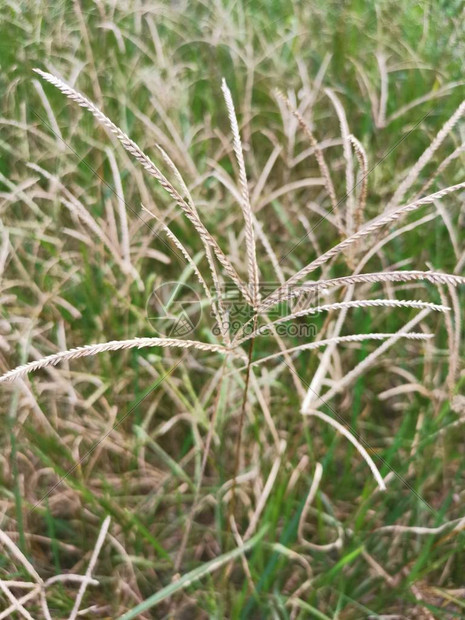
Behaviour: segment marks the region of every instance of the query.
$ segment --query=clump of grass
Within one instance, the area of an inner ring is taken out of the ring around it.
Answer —
[[[239,179],[242,192],[242,209],[244,218],[249,276],[248,286],[242,280],[213,237],[204,226],[193,203],[188,204],[145,153],[121,130],[84,96],[58,78],[35,68],[37,73],[60,90],[69,98],[90,111],[101,124],[115,134],[122,144],[161,185],[183,210],[201,237],[214,251],[216,257],[245,298],[253,307],[258,316],[272,306],[299,293],[292,288],[326,262],[362,238],[368,237],[378,229],[421,207],[452,193],[465,188],[465,182],[440,190],[431,195],[397,208],[367,224],[295,274],[268,296],[260,306],[259,299],[259,284],[253,221],[239,131],[230,92],[224,80],[222,88],[224,93],[233,135],[233,147],[239,164]],[[21,366],[0,377],[0,382],[11,380],[50,365],[55,365],[62,360],[68,361],[79,357],[95,355],[101,352],[135,347],[158,346],[164,347],[193,348],[203,351],[233,353],[239,348],[238,356],[247,359],[247,354],[240,349],[240,345],[215,345],[195,341],[157,338],[138,339],[90,345],[52,355],[47,358]],[[422,274],[418,272],[413,275],[414,280],[444,281],[451,285],[464,284],[465,279],[451,274]],[[326,346],[331,340],[314,343],[304,343],[293,348],[254,362],[255,365],[286,353]],[[388,338],[396,334],[358,334],[351,336],[337,337],[332,342],[341,342]],[[358,449],[371,468],[381,488],[385,488],[380,475],[368,454],[346,429],[346,434]],[[361,274],[361,281],[381,282],[384,274]],[[401,281],[409,281],[409,274],[398,273],[386,275]],[[402,336],[413,339],[425,339],[428,335],[407,332]],[[361,300],[352,305],[359,308],[374,305],[369,300]],[[432,304],[425,304],[432,310],[448,311],[448,307]],[[327,289],[329,282],[322,280],[315,283],[318,288]],[[328,304],[324,310],[329,311],[341,308],[341,304]],[[279,322],[289,321],[302,315],[301,311],[297,316],[291,315],[283,317]],[[256,337],[257,331],[242,339],[241,344]],[[457,111],[453,117],[454,121],[447,124],[449,130],[456,123]],[[389,300],[378,300],[376,305],[389,305]],[[306,313],[321,311],[320,307],[311,307]],[[407,302],[398,301],[397,306],[413,306]],[[321,160],[320,164],[329,180],[329,173]],[[354,187],[350,186],[347,194],[352,193]],[[252,362],[249,356],[247,373]],[[325,421],[330,418],[319,412]],[[357,281],[349,277],[348,284]],[[421,308],[422,302],[417,301],[416,306]],[[332,183],[327,192],[331,194]],[[342,307],[347,308],[351,307],[350,303]]]
[[[349,141],[355,147],[365,177],[367,173],[366,157],[359,142],[348,133],[347,124],[340,102],[331,91],[327,91],[337,110],[348,147],[345,152],[347,167],[347,192],[350,199],[348,206],[349,214],[343,231],[348,237],[290,277],[261,303],[259,289],[259,267],[257,261],[253,215],[249,195],[238,125],[230,92],[224,80],[222,86],[232,130],[233,148],[238,162],[241,203],[245,225],[246,253],[249,275],[248,283],[243,282],[236,269],[202,222],[193,201],[186,202],[172,184],[137,144],[133,141],[84,96],[55,76],[37,69],[37,73],[60,90],[69,98],[90,111],[97,120],[117,137],[123,146],[160,184],[169,195],[183,210],[206,246],[211,247],[218,261],[254,311],[254,328],[251,334],[231,343],[213,344],[198,341],[163,338],[141,338],[90,345],[62,352],[22,365],[0,377],[0,381],[12,381],[34,371],[85,356],[92,356],[102,352],[132,348],[157,347],[193,348],[202,351],[240,356],[246,360],[247,378],[244,389],[244,401],[238,438],[238,456],[242,434],[242,427],[251,368],[287,354],[348,342],[387,339],[394,341],[401,337],[417,340],[428,338],[433,335],[406,331],[395,334],[372,333],[338,336],[313,342],[306,342],[252,362],[250,347],[248,356],[241,346],[271,329],[275,325],[317,312],[386,306],[424,308],[422,317],[432,310],[449,311],[448,307],[420,301],[378,299],[328,304],[324,307],[314,306],[284,317],[257,330],[256,326],[257,318],[278,303],[302,292],[294,287],[314,271],[361,239],[369,238],[378,229],[427,204],[431,204],[449,194],[465,188],[465,182],[441,190],[408,204],[392,209],[360,228],[360,215],[354,217],[353,197],[352,166]],[[301,412],[316,416],[339,431],[352,443],[369,466],[380,489],[387,489],[384,480],[371,457],[352,432],[332,417],[309,407],[308,392]],[[392,281],[427,280],[435,283],[446,282],[450,285],[464,284],[465,279],[451,274],[387,272],[377,274],[360,274],[358,281],[377,283],[388,278]],[[438,144],[456,123],[463,107],[461,106],[442,130],[402,186],[402,196],[416,178],[425,161],[431,157]],[[326,164],[315,140],[300,115],[296,113],[299,121],[316,152],[330,198],[335,202],[334,190]],[[323,279],[311,284],[326,291],[329,285],[353,284],[357,282],[357,276],[349,276],[336,283]],[[233,474],[233,489],[231,518],[235,517],[235,495],[239,464],[237,459]],[[75,618],[86,588],[83,582],[70,617]],[[245,531],[245,540],[254,532],[261,509]],[[176,243],[191,264],[195,265],[180,243]],[[200,282],[205,283],[205,277],[194,267]],[[156,598],[139,607],[145,611]],[[176,238],[168,227],[163,226],[172,240]],[[366,186],[362,190],[362,206],[366,199]],[[125,255],[128,262],[128,239],[125,240]],[[187,187],[181,176],[177,174],[182,186]]]
[[[459,176],[447,175],[464,151],[461,146],[439,159],[438,154],[465,110],[462,103],[403,171],[401,165],[389,176],[371,166],[373,145],[344,107],[345,96],[324,59],[314,80],[297,58],[301,91],[265,97],[254,83],[258,59],[245,47],[246,86],[237,101],[223,79],[224,106],[215,99],[211,119],[206,113],[198,127],[173,122],[168,111],[172,94],[142,81],[152,102],[121,102],[127,113],[116,125],[118,111],[103,94],[100,75],[80,7],[76,7],[76,26],[84,39],[93,101],[76,90],[73,74],[65,81],[51,65],[35,72],[92,115],[108,136],[78,129],[69,105],[69,134],[60,123],[62,100],[41,86],[35,87],[62,155],[65,143],[98,150],[90,174],[62,156],[56,172],[48,133],[23,123],[41,147],[27,143],[22,157],[43,153],[26,167],[32,177],[23,182],[2,177],[4,205],[19,200],[33,217],[3,234],[0,261],[11,333],[1,334],[3,399],[16,395],[11,427],[21,441],[10,466],[15,469],[16,514],[24,513],[24,526],[7,515],[0,530],[11,564],[29,575],[14,579],[4,565],[0,582],[9,613],[76,618],[86,612],[125,618],[199,613],[201,608],[218,617],[278,614],[287,617],[423,612],[441,605],[455,586],[463,519],[457,497],[461,472],[441,442],[462,422],[460,406],[452,416],[448,404],[464,381],[460,368],[462,253],[455,217],[447,209],[465,187]],[[175,279],[199,283],[204,314],[191,339],[151,336],[143,307],[154,283]],[[357,63],[354,69],[372,107],[374,124],[380,135],[416,106],[451,93],[457,81],[393,112],[393,75],[399,70],[383,52],[375,53],[380,90],[372,84],[376,76]],[[134,44],[150,60],[147,67],[162,66],[168,83],[176,83],[177,59],[164,56],[170,38],[148,9],[144,15],[157,58],[150,58],[135,19],[134,31],[108,19],[123,57]],[[439,217],[438,245],[449,235],[454,256],[435,254],[418,229]],[[404,544],[409,534],[441,536],[433,545],[430,537],[419,551]],[[94,532],[95,547],[84,556],[76,529]],[[154,133],[153,158],[135,137],[141,128]],[[231,296],[240,302],[240,329],[231,329]],[[46,549],[47,568],[34,567],[39,537]],[[441,506],[443,469],[456,475]],[[218,25],[212,40],[234,41],[235,33]],[[64,221],[63,234],[50,234],[57,214]],[[314,337],[295,336],[301,325],[315,327]],[[192,111],[204,96],[193,85]],[[32,320],[23,290],[34,296]],[[24,363],[14,369],[17,348]],[[9,516],[12,493],[4,503]],[[107,142],[116,137],[123,150]],[[387,545],[383,532],[395,533]],[[429,213],[412,219],[425,206]],[[160,116],[156,125],[147,110]]]

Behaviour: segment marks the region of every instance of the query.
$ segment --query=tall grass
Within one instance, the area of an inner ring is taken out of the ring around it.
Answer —
[[[393,19],[383,2],[373,8],[273,5],[267,10],[243,4],[145,6],[132,2],[127,5],[58,6],[48,16],[43,6],[8,9],[7,22],[29,44],[18,80],[14,62],[7,57],[1,167],[2,248],[1,398],[5,405],[15,402],[2,458],[3,513],[0,617],[176,617],[414,617],[457,617],[462,609],[463,468],[460,437],[452,431],[464,422],[458,399],[463,385],[461,276],[465,254],[459,234],[463,216],[462,144],[463,84],[457,70],[461,37],[453,54],[449,47],[461,23],[452,15],[444,28],[450,39],[437,57],[436,11],[406,4]],[[172,281],[187,283],[198,295],[203,313],[197,326],[184,338],[154,333],[146,307],[155,286]],[[309,32],[316,33],[321,49],[309,52]],[[357,44],[363,31],[373,33],[361,51]],[[75,46],[84,61],[71,59]]]

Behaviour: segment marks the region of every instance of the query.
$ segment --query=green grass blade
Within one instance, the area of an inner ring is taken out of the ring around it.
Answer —
[[[261,540],[268,528],[264,527],[252,538],[242,546],[224,554],[183,575],[178,581],[170,584],[151,596],[131,610],[120,616],[118,620],[130,620],[158,604],[162,601],[195,582],[224,565],[226,563],[235,559],[250,550]]]

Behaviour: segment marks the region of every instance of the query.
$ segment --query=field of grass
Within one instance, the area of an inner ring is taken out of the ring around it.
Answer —
[[[137,0],[0,1],[0,302],[0,618],[283,619],[465,619],[465,371],[463,349],[465,162],[465,5],[457,0],[425,2],[363,1]]]

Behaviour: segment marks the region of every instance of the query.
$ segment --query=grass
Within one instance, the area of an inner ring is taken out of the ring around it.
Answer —
[[[1,514],[0,617],[64,618],[451,618],[465,617],[464,561],[463,364],[463,157],[463,8],[461,3],[318,3],[182,2],[144,4],[133,0],[127,3],[6,3],[1,17],[0,250],[2,313],[0,324],[0,396],[4,414],[0,463]],[[199,324],[185,337],[156,332],[146,307],[153,291],[165,281],[189,284],[203,308]],[[251,331],[242,335],[223,326],[227,313]],[[290,303],[289,286],[301,296]]]

